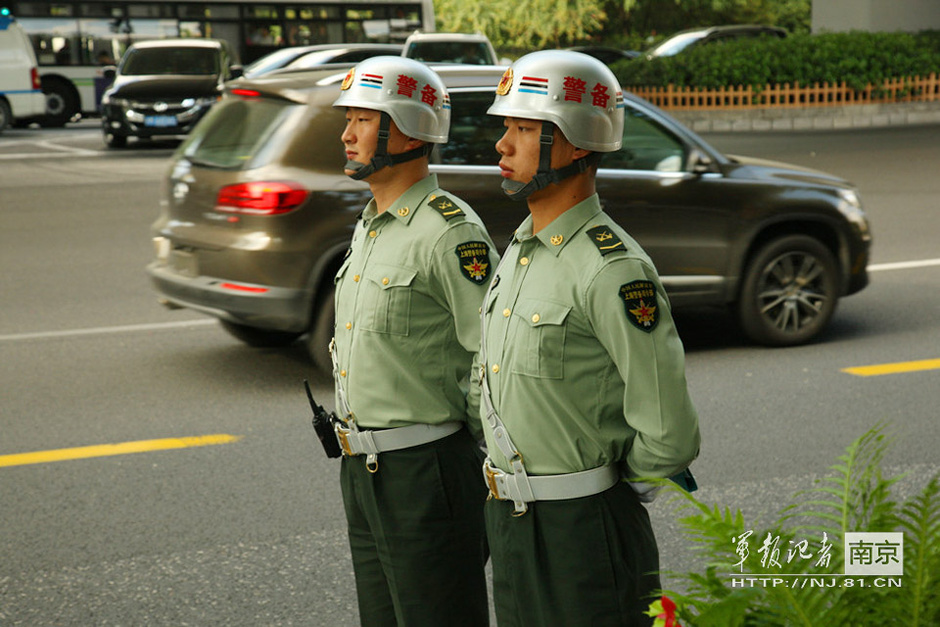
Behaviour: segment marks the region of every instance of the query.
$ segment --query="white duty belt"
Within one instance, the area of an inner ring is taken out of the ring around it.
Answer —
[[[331,340],[329,348],[333,365],[333,372],[337,390],[337,395],[341,422],[334,423],[334,431],[344,456],[367,455],[366,466],[370,472],[375,473],[378,469],[378,454],[422,445],[441,439],[459,431],[464,425],[458,421],[450,421],[434,425],[426,424],[416,424],[402,427],[379,430],[369,430],[359,429],[347,400],[343,386],[338,373],[338,367],[335,352],[335,340]]]
[[[620,479],[620,471],[613,465],[607,465],[584,471],[554,475],[526,476],[525,481],[521,482],[519,473],[508,473],[494,466],[491,459],[486,458],[483,469],[485,478],[491,494],[495,499],[528,502],[547,500],[564,500],[584,497],[600,493],[617,484]],[[530,493],[526,494],[526,488]]]
[[[560,500],[585,497],[603,492],[617,483],[620,478],[619,470],[612,464],[580,472],[552,475],[530,476],[526,473],[522,456],[514,445],[504,424],[498,415],[493,404],[487,378],[485,311],[494,284],[492,280],[483,299],[481,314],[481,365],[480,369],[481,397],[485,420],[491,429],[497,446],[509,462],[512,472],[503,471],[494,465],[491,458],[487,457],[483,466],[483,473],[491,495],[497,499],[514,501],[514,516],[520,516],[526,513],[528,503],[540,500]],[[493,275],[498,274],[501,265],[509,256],[510,249],[516,243],[513,237]]]

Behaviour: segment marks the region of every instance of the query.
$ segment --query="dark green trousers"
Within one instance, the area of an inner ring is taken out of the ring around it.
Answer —
[[[492,560],[495,611],[499,627],[615,627],[652,624],[652,618],[643,615],[660,585],[657,545],[646,510],[627,483],[620,483],[605,492],[589,497],[559,501],[543,501],[530,504],[528,512],[518,517],[512,517],[513,504],[507,501],[489,500],[485,506],[486,525]]]
[[[463,429],[453,435],[419,447],[379,454],[377,473],[371,474],[365,467],[366,455],[342,459],[341,481],[357,590],[360,618],[362,626],[417,627],[476,627],[488,625],[488,607],[484,566],[487,558],[483,514],[486,491],[481,472],[483,455],[467,430]]]

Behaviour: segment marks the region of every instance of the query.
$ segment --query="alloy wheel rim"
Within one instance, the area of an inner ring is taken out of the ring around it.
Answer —
[[[760,275],[756,297],[760,314],[773,328],[786,333],[797,333],[814,323],[823,313],[830,298],[825,283],[825,268],[815,256],[804,252],[788,252],[777,257],[768,263]]]

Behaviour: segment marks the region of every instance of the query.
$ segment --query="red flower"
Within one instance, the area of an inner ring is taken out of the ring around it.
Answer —
[[[666,596],[662,596],[661,598],[651,603],[650,608],[646,613],[647,615],[655,618],[654,627],[680,627],[675,616],[676,604]]]
[[[663,614],[658,615],[657,618],[665,618],[665,623],[664,627],[678,627],[675,615],[676,605],[672,600],[665,596],[662,596],[661,601],[663,610],[664,610]]]

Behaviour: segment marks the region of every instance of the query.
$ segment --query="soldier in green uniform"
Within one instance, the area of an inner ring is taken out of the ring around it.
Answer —
[[[499,627],[644,625],[652,620],[643,614],[659,584],[657,545],[644,504],[655,494],[650,484],[629,479],[670,477],[684,471],[699,452],[698,419],[687,390],[683,350],[660,279],[648,255],[602,209],[594,185],[600,154],[620,149],[623,130],[623,95],[615,77],[602,63],[581,53],[543,50],[520,58],[504,75],[488,113],[504,117],[505,133],[497,143],[504,190],[513,198],[527,201],[530,214],[516,231],[484,299],[480,379],[482,413],[488,455],[483,471],[493,498],[484,507],[493,567],[494,600]]]
[[[341,482],[362,625],[400,626],[488,625],[488,611],[484,567],[487,557],[483,518],[486,489],[480,478],[479,420],[474,420],[475,434],[467,428],[470,411],[467,398],[472,359],[479,347],[479,309],[498,256],[481,220],[466,203],[438,187],[436,176],[429,174],[428,155],[434,144],[448,141],[450,100],[441,78],[422,63],[402,57],[375,57],[351,69],[333,106],[345,108],[347,123],[342,138],[347,158],[346,175],[367,182],[373,195],[355,227],[350,249],[336,277],[335,334],[332,348],[340,424],[335,428],[343,452]]]

